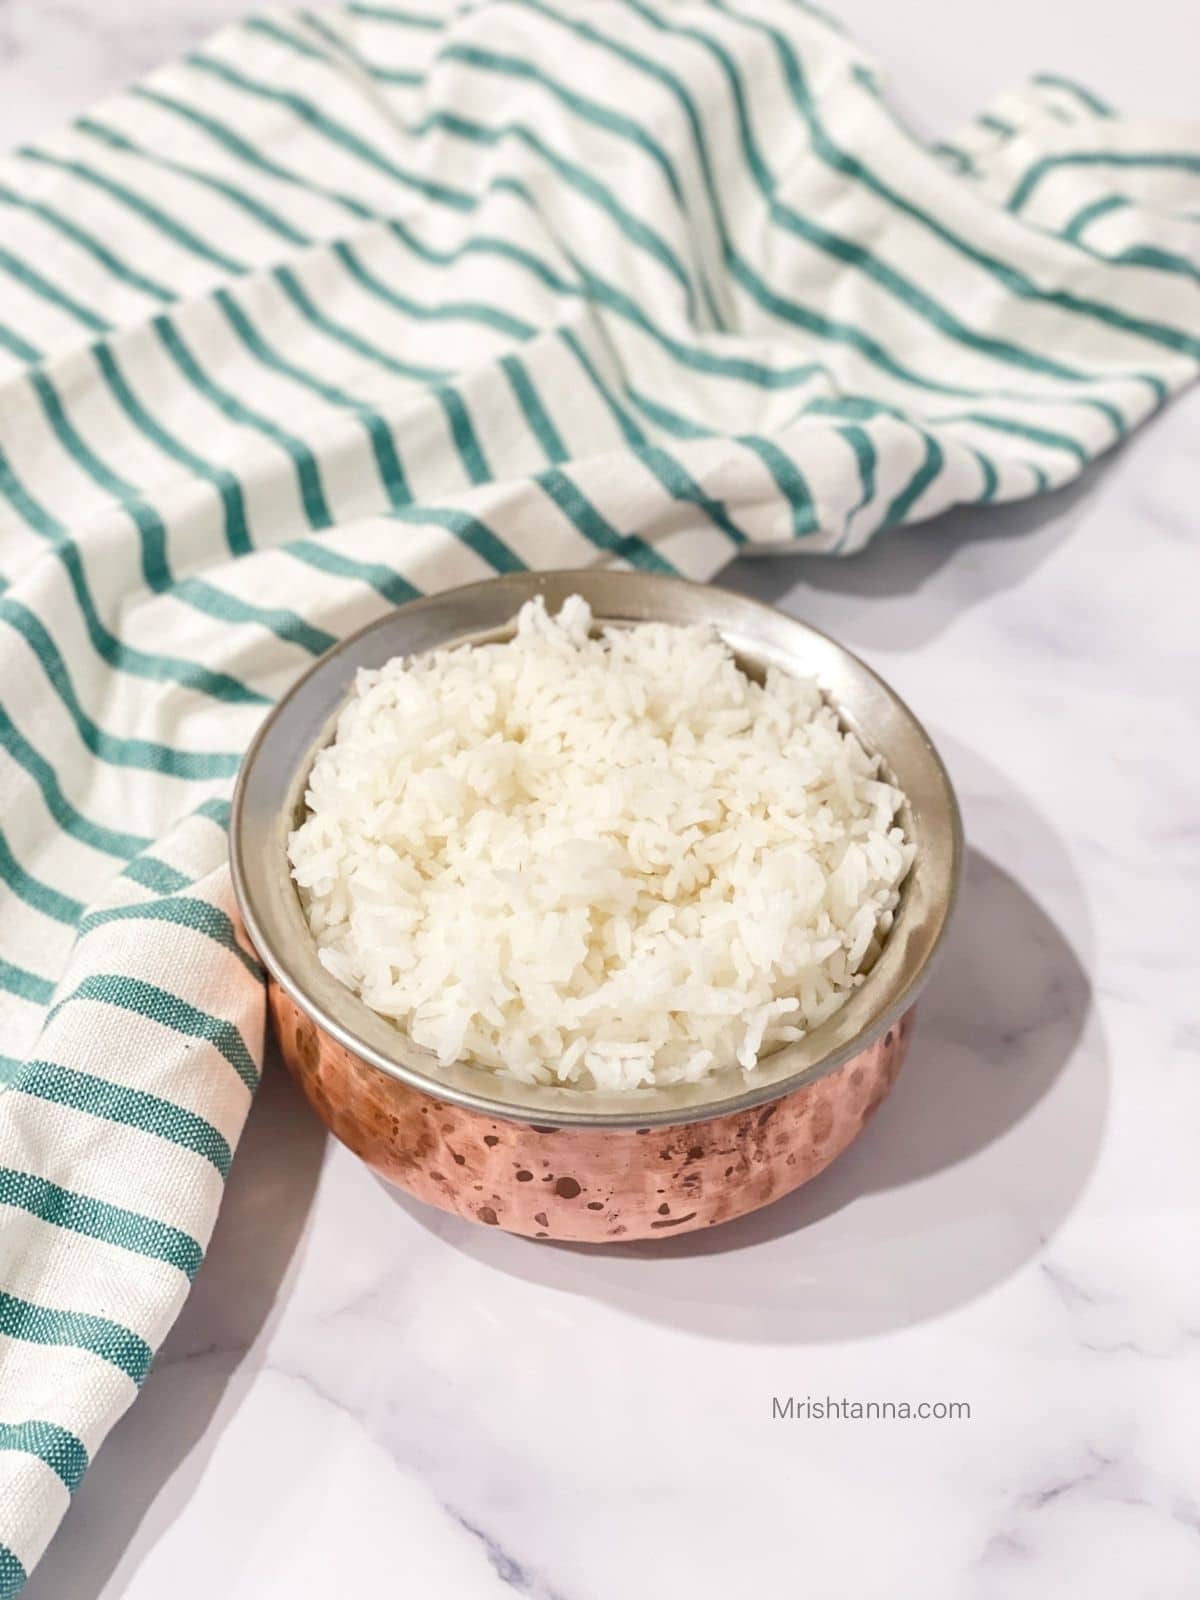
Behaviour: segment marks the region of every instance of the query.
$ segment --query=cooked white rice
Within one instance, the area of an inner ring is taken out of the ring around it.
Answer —
[[[745,677],[715,630],[650,624],[590,636],[591,610],[576,595],[552,618],[540,598],[524,605],[509,643],[448,649],[361,672],[332,742],[316,757],[306,797],[309,815],[288,841],[294,876],[325,968],[447,1064],[461,1059],[532,1081],[615,1089],[696,1079],[735,1062],[744,1067],[827,1019],[862,980],[888,930],[913,851],[893,819],[902,801],[814,685],[771,669],[763,686]]]

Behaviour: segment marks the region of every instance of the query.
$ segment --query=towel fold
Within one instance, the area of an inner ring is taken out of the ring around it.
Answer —
[[[489,0],[435,11],[362,3],[316,14],[259,14],[0,167],[0,1206],[0,1596],[15,1593],[44,1549],[90,1459],[139,1388],[200,1264],[263,1059],[261,976],[231,906],[224,831],[237,762],[265,709],[316,654],[385,610],[418,594],[516,568],[612,562],[706,579],[743,548],[852,553],[885,529],[964,503],[1009,500],[1066,483],[1195,376],[1200,355],[1200,129],[1123,121],[1086,89],[1051,75],[1001,102],[952,142],[926,146],[890,111],[876,68],[832,22],[791,0]]]

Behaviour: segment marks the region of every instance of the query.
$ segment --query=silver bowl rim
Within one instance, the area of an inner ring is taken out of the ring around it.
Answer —
[[[495,1118],[539,1127],[642,1128],[684,1125],[752,1110],[827,1076],[861,1053],[912,1007],[930,975],[957,900],[964,852],[961,816],[951,780],[928,734],[902,699],[867,665],[829,635],[772,607],[716,585],[642,572],[599,567],[506,574],[406,602],[357,630],[314,661],[267,714],[248,747],[235,784],[228,842],[234,894],[245,928],[268,973],[314,1023],[357,1058],[425,1095]],[[873,739],[870,726],[827,683],[822,683],[846,725],[852,727],[913,799],[913,773],[919,776],[921,821],[907,804],[900,818],[919,846],[893,927],[866,981],[825,1024],[765,1058],[753,1072],[727,1067],[698,1082],[618,1092],[523,1084],[504,1074],[461,1063],[446,1069],[322,968],[287,866],[285,818],[296,816],[314,756],[327,740],[353,685],[344,666],[377,665],[395,655],[506,636],[522,602],[541,593],[552,608],[574,592],[589,600],[598,626],[649,620],[710,622],[746,663],[789,665],[801,643],[844,683],[851,682],[866,695],[875,716],[889,723],[892,738]],[[284,725],[304,710],[309,737],[289,741]],[[380,648],[391,632],[418,634],[417,647]],[[905,772],[894,772],[899,734],[905,746]],[[287,779],[285,804],[279,804],[279,772]]]

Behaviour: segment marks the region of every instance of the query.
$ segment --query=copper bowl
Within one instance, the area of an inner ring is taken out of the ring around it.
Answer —
[[[729,1220],[779,1198],[815,1176],[852,1142],[891,1087],[905,1055],[916,999],[946,928],[958,884],[963,846],[958,810],[947,774],[928,737],[904,704],[869,668],[830,638],[776,610],[719,588],[638,573],[599,569],[504,576],[402,606],[345,641],[314,664],[266,718],[248,752],[235,790],[230,835],[234,887],[245,926],[268,972],[269,1008],[282,1054],[318,1115],[341,1141],[385,1178],[418,1198],[478,1222],[534,1237],[586,1242],[663,1237]],[[358,669],[444,645],[504,638],[521,603],[540,592],[553,610],[571,593],[583,594],[601,625],[654,621],[717,626],[746,672],[758,676],[769,665],[816,678],[840,714],[908,797],[899,819],[918,849],[892,929],[867,980],[826,1024],[767,1057],[750,1073],[731,1067],[698,1083],[615,1093],[526,1084],[463,1063],[446,1069],[322,968],[288,869],[285,838],[304,812],[304,794],[313,756],[329,739]]]

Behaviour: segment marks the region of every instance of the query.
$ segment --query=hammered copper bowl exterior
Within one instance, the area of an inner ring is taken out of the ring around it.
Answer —
[[[509,574],[400,606],[345,640],[309,668],[265,717],[246,755],[233,797],[229,844],[233,884],[245,928],[270,976],[270,1005],[282,1052],[316,1111],[337,1137],[389,1181],[420,1199],[475,1221],[532,1237],[585,1242],[664,1238],[736,1218],[785,1195],[816,1175],[850,1144],[893,1083],[904,1054],[915,1001],[931,969],[954,903],[962,857],[961,827],[951,782],[925,730],[890,688],[842,645],[794,618],[727,591],[660,576],[598,567],[584,571]],[[864,982],[820,1025],[772,1053],[745,1074],[729,1066],[700,1081],[621,1091],[522,1083],[459,1061],[446,1067],[339,981],[322,963],[287,863],[287,837],[305,813],[308,778],[316,752],[331,739],[357,674],[401,656],[504,639],[523,602],[538,596],[554,612],[573,594],[582,595],[603,627],[629,627],[646,621],[717,628],[743,670],[759,680],[774,668],[813,680],[906,797],[897,818],[917,851],[893,924]]]
[[[269,1004],[281,1052],[315,1111],[334,1134],[382,1177],[419,1199],[476,1222],[536,1238],[589,1243],[664,1237],[726,1222],[778,1199],[815,1177],[854,1140],[889,1091],[904,1059],[913,1017],[912,1007],[873,1043],[829,1074],[764,1105],[726,1116],[659,1127],[549,1127],[501,1118],[435,1098],[363,1061],[322,1030],[278,983],[269,983]]]

